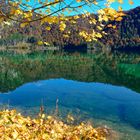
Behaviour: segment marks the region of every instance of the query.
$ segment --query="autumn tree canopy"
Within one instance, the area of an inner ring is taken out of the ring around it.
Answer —
[[[123,2],[123,0],[70,0],[1,0],[0,5],[0,22],[2,25],[6,25],[10,26],[13,22],[15,22],[19,23],[21,28],[25,28],[24,27],[29,25],[36,21],[40,22],[40,25],[44,25],[45,29],[49,31],[51,28],[53,24],[57,24],[59,27],[60,31],[65,33],[66,37],[68,37],[70,33],[70,32],[67,27],[67,25],[68,21],[73,27],[77,23],[79,18],[84,18],[88,19],[88,24],[91,25],[96,26],[96,29],[89,30],[83,29],[85,28],[79,29],[81,28],[77,29],[79,32],[79,36],[83,37],[86,41],[89,41],[96,40],[106,34],[103,30],[103,29],[107,22],[112,20],[121,21],[124,14],[123,14],[121,6],[118,7],[118,11],[110,7],[113,2],[117,2],[121,5]],[[132,0],[128,0],[130,4],[134,4]],[[91,14],[95,14],[98,16],[91,16]],[[114,27],[110,25],[110,27],[116,28]]]

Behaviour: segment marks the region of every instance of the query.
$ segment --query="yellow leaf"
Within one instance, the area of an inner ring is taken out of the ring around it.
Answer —
[[[65,38],[69,38],[69,35],[65,34],[62,36]]]
[[[118,11],[123,11],[122,7],[120,5],[118,8]]]
[[[129,4],[132,5],[135,3],[131,0],[129,0]]]
[[[76,0],[78,3],[82,1],[80,0]]]
[[[52,28],[48,26],[47,25],[46,30],[50,31],[51,29]]]
[[[115,1],[115,0],[106,0],[110,3],[116,2]]]
[[[61,22],[59,26],[60,31],[64,31],[66,27],[66,24],[63,22]]]
[[[18,9],[14,11],[15,15],[22,15],[23,14],[22,10]]]
[[[39,45],[43,45],[43,42],[42,41],[38,41],[37,44]]]
[[[25,23],[21,23],[20,26],[22,28],[23,28],[27,25],[29,24],[26,22]]]
[[[18,132],[16,131],[15,130],[12,134],[12,135],[15,140],[18,136]]]
[[[97,1],[93,1],[93,4],[98,5],[98,2]]]
[[[67,117],[68,122],[69,121],[74,121],[74,120],[73,116],[69,115]]]
[[[98,26],[97,25],[97,29],[102,30],[102,27]]]
[[[48,118],[49,120],[52,119],[52,116],[47,116],[47,120]]]
[[[42,114],[41,118],[44,119],[45,118],[45,114]]]
[[[112,29],[116,29],[116,25],[112,26],[114,28]]]
[[[121,4],[123,4],[123,0],[119,0],[117,1]]]
[[[97,33],[96,36],[98,38],[102,38],[102,35],[99,33]]]
[[[51,45],[47,42],[44,42],[45,45]]]
[[[124,18],[120,17],[119,17],[115,20],[118,21],[120,21]]]

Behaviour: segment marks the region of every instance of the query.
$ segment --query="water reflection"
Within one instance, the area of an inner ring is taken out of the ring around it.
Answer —
[[[124,134],[126,140],[131,139],[139,140],[140,135],[139,131],[140,127],[140,93],[140,76],[139,78],[140,71],[139,58],[133,59],[130,57],[126,58],[126,61],[120,54],[116,59],[114,55],[108,56],[108,57],[100,55],[82,56],[79,55],[75,56],[61,56],[57,55],[48,57],[46,56],[36,56],[33,58],[19,56],[21,57],[0,57],[0,108],[15,108],[21,112],[25,115],[35,116],[39,113],[39,109],[42,102],[45,107],[45,112],[50,114],[54,114],[55,108],[55,104],[58,97],[59,101],[59,117],[65,118],[68,113],[74,114],[77,122],[82,120],[93,119],[94,124],[100,125],[98,124],[104,125],[106,124]],[[63,77],[65,79],[58,79]],[[64,80],[69,79],[71,80]]]
[[[39,108],[40,106],[42,98],[45,106],[48,108],[55,108],[55,104],[57,97],[59,100],[59,109],[63,108],[71,110],[79,110],[86,113],[88,117],[96,118],[106,120],[108,120],[115,123],[127,123],[138,129],[140,128],[139,123],[140,125],[140,95],[133,91],[124,87],[120,87],[107,84],[99,83],[88,83],[62,79],[56,79],[52,80],[48,80],[31,83],[26,84],[7,94],[0,94],[0,103],[5,104],[9,102],[11,107],[28,108],[31,112],[32,108]]]
[[[135,62],[140,60],[139,59],[135,59],[133,60],[135,64],[130,64],[132,61],[129,57],[125,60],[128,64],[122,62],[125,61],[119,55],[119,59],[117,55],[117,59],[112,56],[108,56],[108,57],[101,55],[93,56],[95,55],[87,56],[59,56],[59,55],[47,57],[46,56],[35,56],[35,58],[25,57],[2,57],[0,60],[0,91],[2,92],[6,92],[12,90],[13,90],[18,87],[25,83],[30,82],[41,80],[44,80],[52,78],[60,78],[62,77],[66,79],[82,81],[87,82],[92,82],[111,83],[109,84],[124,86],[134,90],[138,92],[140,92],[140,79],[139,75],[140,65]]]

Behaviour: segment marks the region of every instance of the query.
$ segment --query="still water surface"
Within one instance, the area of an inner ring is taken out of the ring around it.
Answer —
[[[95,125],[107,125],[117,131],[122,135],[123,139],[139,140],[140,136],[140,94],[132,90],[122,86],[116,86],[109,84],[99,83],[93,82],[87,83],[89,82],[81,82],[60,78],[56,79],[45,80],[29,83],[27,83],[19,87],[14,90],[4,94],[4,93],[0,94],[0,103],[4,108],[8,103],[10,108],[16,108],[26,115],[32,115],[30,116],[36,115],[39,111],[39,106],[43,103],[46,113],[53,113],[55,109],[55,104],[57,99],[59,99],[59,104],[58,102],[59,110],[59,115],[63,118],[69,113],[74,115],[77,121],[81,121],[88,120],[93,121]]]

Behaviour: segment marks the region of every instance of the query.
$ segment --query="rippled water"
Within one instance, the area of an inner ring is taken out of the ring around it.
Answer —
[[[90,120],[96,125],[107,125],[115,130],[119,132],[123,139],[139,140],[140,134],[140,94],[125,87],[116,86],[108,84],[91,82],[92,83],[74,81],[70,80],[60,79],[49,79],[51,80],[46,80],[29,83],[27,83],[10,92],[0,94],[0,103],[2,107],[16,108],[26,115],[30,115],[32,116],[38,114],[39,108],[43,103],[46,112],[51,114],[55,112],[56,100],[59,99],[58,105],[59,107],[59,116],[63,118],[69,113],[74,115],[77,121],[84,121]]]

